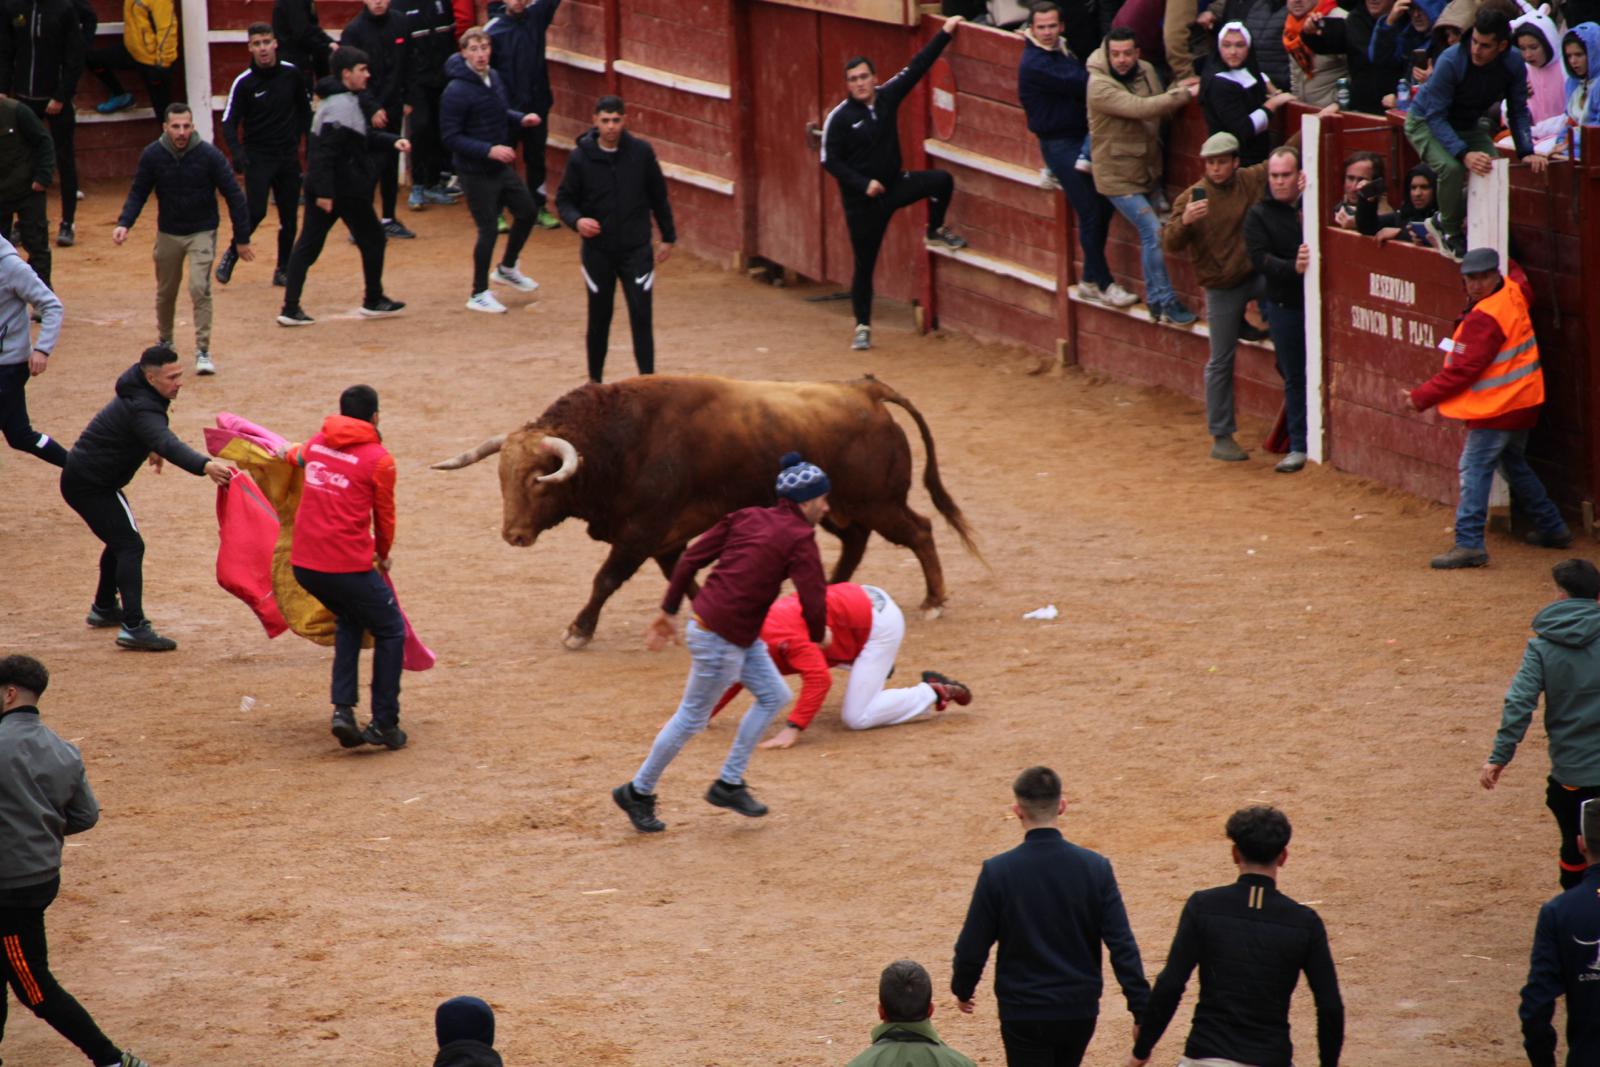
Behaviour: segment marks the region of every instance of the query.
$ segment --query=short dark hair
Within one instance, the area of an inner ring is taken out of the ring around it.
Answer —
[[[932,1006],[932,981],[925,968],[914,960],[902,959],[891,963],[881,973],[879,987],[879,1001],[886,1023],[923,1022],[929,1017]]]
[[[30,656],[16,654],[0,658],[0,687],[11,685],[31,693],[36,697],[42,696],[48,686],[49,673],[42,663]]]
[[[192,110],[189,104],[179,101],[168,103],[164,109],[162,115],[163,122],[167,121],[175,115],[180,114],[192,114]]]
[[[858,66],[863,65],[867,66],[868,70],[875,75],[876,71],[875,65],[871,59],[863,55],[857,55],[848,59],[843,66],[846,73]]]
[[[1490,7],[1483,7],[1478,10],[1475,17],[1473,28],[1475,32],[1508,43],[1511,39],[1510,20],[1504,10]]]
[[[1269,159],[1284,156],[1291,157],[1294,161],[1297,169],[1300,169],[1302,162],[1300,153],[1298,149],[1289,145],[1282,145],[1273,149],[1269,154]]]
[[[345,71],[352,70],[359,65],[370,65],[370,58],[366,52],[354,46],[342,46],[333,54],[330,66],[332,75],[339,78]]]
[[[247,29],[247,39],[259,36],[271,36],[275,37],[275,32],[269,23],[257,22],[249,25]]]
[[[339,406],[341,415],[370,422],[379,409],[379,400],[377,392],[372,386],[358,383],[347,388],[341,393]]]
[[[1023,771],[1014,781],[1012,789],[1017,804],[1036,819],[1052,818],[1058,813],[1062,791],[1061,778],[1052,769],[1042,766],[1034,766]]]
[[[1040,0],[1030,6],[1027,21],[1030,28],[1037,16],[1053,12],[1060,15],[1060,7],[1051,0]]]
[[[1376,152],[1362,150],[1351,153],[1345,160],[1341,175],[1349,170],[1352,166],[1362,162],[1370,163],[1373,168],[1372,178],[1377,179],[1385,176],[1385,159]]]
[[[1552,576],[1556,584],[1573,599],[1600,600],[1600,569],[1587,559],[1573,558],[1558,562],[1552,569]]]
[[[1273,806],[1253,805],[1236,811],[1227,821],[1225,831],[1246,861],[1258,864],[1272,863],[1281,855],[1291,839],[1292,829],[1287,816]]]
[[[1125,41],[1132,41],[1137,43],[1137,36],[1131,27],[1123,26],[1115,26],[1107,34],[1105,38],[1106,42],[1116,41],[1120,42]]]
[[[594,107],[594,114],[599,114],[603,112],[619,114],[625,114],[625,102],[619,95],[607,94],[598,98]]]
[[[147,348],[141,353],[139,364],[141,368],[151,368],[168,365],[177,361],[178,357],[176,352],[173,348],[159,344]]]

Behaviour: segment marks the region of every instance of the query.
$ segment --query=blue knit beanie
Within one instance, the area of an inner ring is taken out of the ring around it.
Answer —
[[[776,494],[797,503],[802,503],[830,492],[831,484],[827,476],[818,466],[804,461],[799,452],[791,452],[784,455],[780,461],[781,469],[776,482]]]
[[[484,1000],[470,996],[458,996],[442,1002],[436,1010],[436,1038],[441,1048],[452,1042],[463,1040],[474,1040],[488,1046],[493,1047],[495,1019],[492,1008]]]

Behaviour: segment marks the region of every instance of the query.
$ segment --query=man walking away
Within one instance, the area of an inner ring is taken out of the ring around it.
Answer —
[[[249,244],[251,229],[247,204],[221,151],[196,135],[189,105],[177,102],[166,107],[162,136],[141,153],[134,180],[112,235],[115,244],[122,245],[153,190],[158,200],[157,234],[153,254],[157,284],[156,301],[158,344],[172,348],[176,303],[186,258],[189,265],[188,289],[194,309],[197,375],[211,375],[217,371],[210,352],[212,317],[211,272],[219,223],[215,194],[220,191],[227,202],[238,257],[250,262],[255,256]]]
[[[63,315],[61,302],[28,265],[22,261],[9,241],[0,236],[0,430],[11,448],[32,454],[57,467],[64,467],[68,451],[47,435],[33,430],[26,405],[26,387],[30,378],[44,373],[58,338]],[[30,306],[40,315],[42,324],[37,342],[31,340]]]
[[[344,29],[340,38],[340,48],[357,48],[368,57],[370,76],[366,89],[358,95],[369,126],[402,135],[404,113],[410,93],[410,58],[407,44],[408,28],[404,16],[390,10],[390,0],[365,0],[364,9]],[[390,142],[373,146],[381,203],[380,220],[388,238],[413,239],[416,235],[397,219],[399,153]]]
[[[1567,1067],[1585,1067],[1600,1062],[1600,800],[1590,799],[1581,806],[1581,831],[1570,844],[1588,862],[1580,881],[1541,907],[1536,925],[1528,978],[1521,994],[1520,1014],[1526,1054],[1532,1067],[1556,1067],[1557,1037],[1552,1023],[1556,999],[1566,996]]]
[[[144,615],[142,601],[142,562],[145,545],[123,489],[146,461],[160,475],[164,459],[194,475],[205,475],[218,485],[227,485],[233,469],[188,447],[169,429],[167,410],[182,388],[183,369],[173,349],[159,345],[145,349],[139,360],[117,378],[114,398],[91,420],[69,453],[59,482],[63,498],[105,546],[99,561],[99,582],[86,622],[93,628],[120,627],[116,641],[120,647],[141,651],[171,651],[177,642],[157,633]]]
[[[975,993],[992,946],[999,941],[995,988],[1008,1067],[1078,1067],[1095,1030],[1102,988],[1102,945],[1108,953],[1129,1010],[1137,1023],[1150,991],[1110,861],[1099,854],[1066,841],[1055,824],[1065,810],[1060,777],[1048,767],[1036,766],[1023,771],[1013,783],[1013,810],[1025,832],[1023,844],[984,862],[955,950],[951,988],[963,1013],[973,1012]]]
[[[848,1067],[976,1067],[971,1059],[946,1045],[940,1038],[931,1021],[934,1010],[931,977],[918,962],[907,959],[893,962],[882,971],[879,985],[878,1014],[882,1022],[871,1031],[871,1046],[849,1062]]]
[[[54,146],[43,124],[30,109],[13,99],[0,99],[0,233],[11,234],[15,226],[28,253],[30,265],[48,287],[51,283],[52,259],[49,238],[46,190],[52,179],[55,166]]]
[[[1287,816],[1273,807],[1255,806],[1236,811],[1225,825],[1240,876],[1234,884],[1194,893],[1186,902],[1164,967],[1141,1016],[1129,1066],[1145,1065],[1176,1010],[1191,974],[1198,965],[1203,979],[1182,1063],[1235,1063],[1266,1067],[1292,1067],[1293,1055],[1289,1021],[1290,1000],[1301,973],[1305,974],[1316,1004],[1319,1066],[1337,1067],[1343,1042],[1344,1012],[1326,931],[1316,912],[1279,892],[1276,886],[1292,831]]]
[[[894,211],[926,198],[929,202],[926,238],[958,249],[968,243],[943,226],[955,183],[949,172],[938,170],[911,172],[903,171],[897,123],[898,108],[949,43],[962,18],[953,15],[905,67],[882,85],[875,85],[875,64],[863,55],[848,59],[845,68],[848,97],[829,112],[823,126],[821,164],[838,181],[854,256],[851,296],[856,322],[851,348],[862,351],[871,348],[871,313],[875,264]]]
[[[1529,640],[1521,665],[1506,694],[1501,724],[1490,756],[1480,771],[1480,782],[1485,790],[1493,790],[1525,735],[1542,692],[1545,703],[1545,726],[1551,769],[1547,782],[1546,803],[1555,818],[1559,836],[1559,883],[1568,890],[1584,878],[1589,861],[1578,850],[1580,805],[1600,796],[1600,641],[1600,571],[1586,559],[1567,559],[1551,570],[1559,599],[1543,608],[1531,622],[1536,635]]]
[[[0,658],[0,947],[0,973],[22,1003],[80,1050],[95,1067],[148,1067],[139,1057],[116,1048],[72,995],[62,988],[49,969],[44,913],[59,893],[63,837],[83,832],[96,825],[100,812],[78,749],[42,724],[37,704],[48,686],[48,672],[38,660],[23,654]],[[6,1018],[6,993],[0,987],[0,1033]]]
[[[358,98],[369,78],[366,54],[357,48],[340,48],[333,59],[334,74],[317,84],[322,103],[314,114],[308,145],[305,224],[291,254],[283,307],[276,321],[285,327],[308,326],[315,322],[301,307],[301,297],[308,271],[320,255],[333,222],[343,220],[360,250],[365,288],[360,314],[369,317],[391,316],[406,306],[384,295],[382,279],[386,234],[371,205],[376,176],[371,146],[389,144],[401,151],[410,151],[410,143],[390,132],[369,127]]]
[[[545,210],[547,199],[545,190],[548,120],[553,101],[546,58],[546,35],[562,0],[505,0],[504,11],[485,26],[493,43],[493,64],[505,80],[511,106],[517,110],[535,115],[540,121],[513,126],[512,133],[522,148],[526,182],[539,209],[538,224],[543,228],[557,228],[561,221]]]
[[[255,23],[247,30],[251,64],[233,81],[220,125],[236,173],[242,174],[249,215],[248,240],[266,217],[269,197],[276,202],[279,226],[272,285],[283,286],[286,282],[286,269],[296,236],[302,174],[299,159],[300,143],[310,126],[311,112],[300,71],[278,58],[279,45],[269,24]],[[231,243],[216,265],[217,283],[229,284],[239,256],[236,243]]]
[[[656,265],[667,262],[677,238],[663,174],[650,143],[625,132],[625,104],[620,97],[607,95],[596,101],[593,128],[580,137],[568,159],[556,202],[561,219],[583,237],[579,263],[589,295],[586,341],[589,379],[601,383],[607,352],[616,285],[620,282],[628,310],[637,370],[642,375],[654,373],[652,294]],[[660,230],[661,245],[651,257],[651,214]]]
[[[1274,467],[1278,473],[1294,473],[1303,469],[1307,461],[1307,429],[1304,288],[1304,276],[1310,264],[1310,248],[1302,241],[1301,168],[1298,150],[1282,146],[1268,155],[1267,166],[1267,197],[1250,209],[1244,221],[1244,240],[1253,266],[1264,278],[1265,293],[1260,301],[1272,336],[1279,373],[1284,380],[1285,416],[1290,452]]]
[[[489,292],[490,268],[502,209],[510,209],[514,219],[501,264],[494,269],[493,280],[524,292],[536,291],[539,284],[518,271],[517,261],[534,224],[538,209],[530,191],[514,171],[515,149],[504,142],[507,130],[539,123],[539,116],[510,108],[503,79],[490,65],[492,40],[487,32],[474,27],[461,36],[461,52],[445,65],[449,81],[441,101],[442,138],[449,149],[478,232],[474,248],[472,292],[466,304],[467,310],[505,314],[506,308]]]
[[[18,7],[0,30],[0,94],[16,98],[48,127],[60,185],[61,219],[56,243],[64,248],[74,244],[78,186],[75,152],[76,112],[72,101],[85,66],[86,50],[78,15],[72,0],[34,0]],[[0,230],[9,234],[9,224],[4,224]],[[48,284],[48,270],[40,273]]]

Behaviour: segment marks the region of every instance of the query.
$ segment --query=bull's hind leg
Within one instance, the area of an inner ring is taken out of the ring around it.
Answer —
[[[655,561],[665,577],[670,581],[676,565],[684,550],[685,546],[654,556]],[[698,595],[700,588],[697,581],[691,579],[686,588],[686,595],[691,601]]]
[[[614,545],[593,581],[591,597],[567,629],[563,642],[568,649],[577,650],[586,646],[593,636],[602,607],[614,592],[633,575],[648,557],[646,553]]]
[[[857,517],[857,527],[875,531],[894,544],[911,548],[922,567],[927,587],[927,595],[921,607],[924,617],[930,619],[940,617],[947,596],[941,565],[932,533],[932,522],[903,504],[888,505]]]
[[[871,532],[867,526],[857,523],[852,523],[841,527],[828,523],[827,528],[841,540],[841,551],[830,578],[830,583],[848,582],[862,561]]]

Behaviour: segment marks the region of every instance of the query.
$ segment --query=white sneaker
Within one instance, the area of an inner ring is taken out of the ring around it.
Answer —
[[[1128,307],[1138,302],[1139,298],[1134,294],[1126,290],[1119,283],[1114,282],[1102,291],[1103,301],[1113,307],[1122,308]]]
[[[196,354],[195,367],[196,374],[202,376],[208,376],[216,374],[216,367],[208,352],[202,350]]]
[[[871,346],[871,329],[869,325],[858,324],[855,329],[851,346],[852,350],[869,350]]]
[[[539,283],[523,274],[515,267],[508,267],[501,265],[496,267],[491,276],[492,281],[509,285],[520,291],[527,292],[536,291],[539,287]]]
[[[467,301],[465,306],[468,310],[486,313],[506,313],[507,308],[496,299],[487,289],[475,294]]]
[[[1100,304],[1108,304],[1105,293],[1096,284],[1085,281],[1080,281],[1077,286],[1079,297],[1085,301]]]

